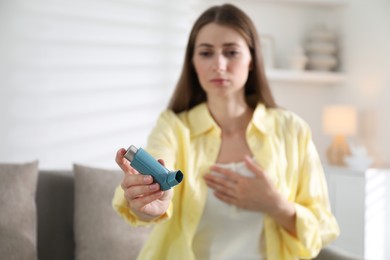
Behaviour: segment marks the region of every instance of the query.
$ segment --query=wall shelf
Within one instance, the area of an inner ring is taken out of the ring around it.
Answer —
[[[346,75],[342,73],[338,72],[332,72],[310,71],[298,71],[278,69],[270,69],[266,71],[267,78],[270,82],[285,83],[300,83],[322,85],[335,85],[344,83],[346,79]]]

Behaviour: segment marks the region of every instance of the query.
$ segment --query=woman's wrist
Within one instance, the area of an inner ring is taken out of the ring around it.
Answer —
[[[140,212],[130,209],[133,213],[134,214],[136,215],[138,219],[144,222],[152,222],[153,220],[157,219],[163,215],[163,214],[156,216],[151,215]]]
[[[272,218],[281,226],[292,235],[296,236],[297,231],[296,230],[296,210],[294,204],[286,199],[279,197],[278,201],[279,202],[275,203],[275,207],[272,211],[268,213],[271,218]]]

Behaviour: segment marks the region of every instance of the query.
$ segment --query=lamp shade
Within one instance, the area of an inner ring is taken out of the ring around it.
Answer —
[[[328,106],[324,108],[323,115],[323,127],[324,133],[335,136],[335,135],[339,135],[346,136],[353,135],[356,133],[357,121],[357,115],[355,107],[351,106],[339,105],[335,105],[333,106]]]

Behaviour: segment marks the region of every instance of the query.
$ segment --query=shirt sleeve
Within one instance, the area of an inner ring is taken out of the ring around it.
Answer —
[[[177,156],[178,144],[178,136],[181,131],[177,131],[182,127],[180,121],[176,115],[172,111],[168,110],[161,114],[159,118],[155,127],[149,136],[147,146],[145,149],[156,159],[164,159],[165,167],[169,169],[174,169],[176,161]]]
[[[173,168],[175,161],[175,154],[176,146],[173,129],[173,124],[175,124],[176,115],[171,111],[167,110],[161,114],[157,122],[148,139],[148,144],[145,149],[156,159],[164,159],[165,165],[168,169]],[[148,222],[140,220],[130,209],[124,195],[124,191],[120,185],[116,188],[112,203],[112,205],[115,211],[128,223],[133,226],[144,226],[160,222],[171,218],[173,210],[173,203],[170,204],[168,210],[161,216],[153,220]]]
[[[128,206],[127,202],[124,196],[124,191],[120,185],[116,188],[112,204],[112,205],[115,211],[128,223],[133,226],[146,226],[163,221],[167,219],[169,219],[172,214],[172,203],[170,204],[168,209],[164,214],[157,218],[152,220],[153,221],[144,221],[138,218],[138,216],[134,214]]]
[[[305,123],[303,123],[298,134],[298,150],[300,161],[298,165],[298,185],[294,203],[296,211],[296,223],[297,237],[293,236],[282,228],[281,229],[282,238],[289,251],[303,259],[309,259],[315,257],[323,247],[335,239],[339,234],[339,228],[336,220],[331,211],[326,180],[321,162],[311,136],[311,132],[309,126]]]

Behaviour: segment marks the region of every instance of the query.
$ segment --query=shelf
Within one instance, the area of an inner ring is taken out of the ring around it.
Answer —
[[[290,83],[300,83],[322,85],[334,85],[341,84],[345,82],[346,78],[345,74],[337,72],[330,72],[308,71],[299,71],[276,69],[266,70],[266,74],[268,79],[271,83],[273,82]]]
[[[341,7],[347,5],[348,1],[346,0],[260,0],[260,2],[266,2],[278,4],[280,3],[289,4],[297,4],[308,5],[326,7]]]

